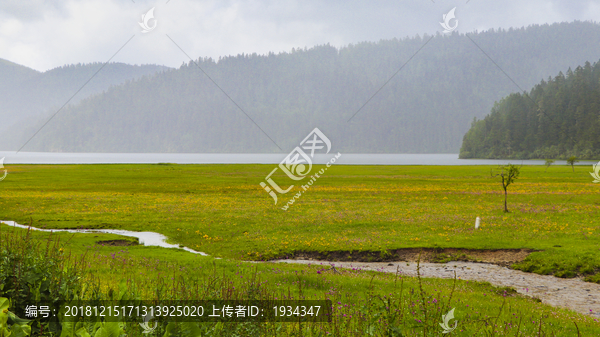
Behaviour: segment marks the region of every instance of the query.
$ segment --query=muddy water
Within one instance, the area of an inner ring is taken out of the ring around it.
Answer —
[[[553,276],[528,273],[492,264],[468,262],[450,262],[446,263],[420,263],[420,273],[422,277],[443,278],[453,278],[456,270],[456,277],[463,280],[485,281],[497,286],[514,288],[519,293],[527,296],[539,298],[542,302],[553,306],[567,308],[583,314],[590,315],[600,318],[600,284],[585,282],[580,278],[566,279],[558,278]],[[381,272],[396,273],[398,266],[402,275],[417,276],[417,264],[413,262],[331,262],[311,260],[278,260],[282,263],[333,265],[337,268],[356,268]]]
[[[600,318],[600,284],[588,283],[579,278],[569,279],[557,278],[553,276],[533,274],[514,270],[494,264],[467,262],[449,262],[444,264],[434,263],[420,263],[420,272],[422,277],[443,278],[453,278],[456,270],[456,277],[463,280],[486,281],[496,286],[509,287],[524,295],[538,298],[548,305],[567,308],[583,314],[591,315]],[[333,265],[339,268],[357,268],[382,272],[396,273],[398,266],[401,273],[408,276],[417,276],[417,264],[413,262],[335,262],[311,260],[280,260],[274,262],[302,264],[316,264]],[[40,229],[31,227],[32,229],[50,232],[91,233],[106,233],[138,238],[140,244],[168,248],[180,248],[192,253],[206,256],[207,254],[166,242],[167,238],[161,234],[153,232],[137,232],[121,230],[100,229],[96,230],[48,229]],[[11,221],[0,221],[7,225],[22,228],[29,228]]]

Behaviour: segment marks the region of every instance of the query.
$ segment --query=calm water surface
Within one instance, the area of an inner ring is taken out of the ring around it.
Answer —
[[[217,154],[141,153],[55,153],[33,152],[0,152],[0,158],[5,157],[4,164],[93,164],[142,163],[211,164],[278,164],[286,157],[287,153],[277,154],[267,154],[263,153],[253,154]],[[545,160],[502,160],[458,159],[458,154],[342,154],[335,164],[358,165],[502,165],[508,163],[530,165],[543,165]],[[326,155],[316,155],[313,163],[324,164],[333,156],[333,152]],[[594,161],[581,161],[577,165],[592,165]],[[557,161],[554,165],[565,165],[566,161]]]

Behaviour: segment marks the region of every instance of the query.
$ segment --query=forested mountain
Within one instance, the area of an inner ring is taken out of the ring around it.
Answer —
[[[600,62],[592,64],[586,62],[584,66],[578,66],[573,72],[570,67],[565,76],[561,71],[556,77],[543,81],[528,92],[512,94],[495,104],[490,114],[482,120],[472,122],[471,129],[465,134],[460,154],[460,158],[504,158],[533,159],[556,158],[563,159],[573,156],[583,159],[598,159],[600,155]]]
[[[99,63],[71,65],[56,68],[45,72],[41,72],[4,60],[0,59],[0,132],[4,133],[20,121],[20,128],[29,124],[34,120],[36,124],[40,118],[46,118],[68,101],[103,64]],[[76,103],[91,95],[100,93],[112,86],[169,69],[163,66],[149,65],[136,66],[119,63],[109,63],[72,99],[71,103]]]
[[[65,109],[25,147],[23,151],[124,152],[289,152],[314,128],[318,127],[330,138],[336,151],[360,153],[456,153],[474,117],[484,118],[496,101],[518,89],[502,71],[509,75],[522,88],[530,88],[544,78],[600,57],[600,25],[589,22],[573,22],[514,29],[469,33],[469,37],[459,34],[428,36],[368,42],[337,48],[327,45],[277,54],[228,56],[217,59],[201,58],[172,70],[117,86]],[[16,147],[33,134],[43,122],[25,125],[8,137],[0,137],[0,148]],[[372,95],[422,47],[421,51],[369,101]],[[244,113],[248,114],[283,150],[278,149]],[[244,112],[242,112],[202,71],[211,77]],[[489,55],[502,70],[498,69],[485,54]],[[367,102],[353,120],[347,121]]]
[[[0,90],[4,91],[11,85],[26,80],[39,74],[39,72],[33,69],[2,59],[0,59]]]

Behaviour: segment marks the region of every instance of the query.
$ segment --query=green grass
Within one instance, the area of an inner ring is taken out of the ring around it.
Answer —
[[[412,247],[443,247],[480,249],[525,248],[540,250],[515,267],[532,272],[569,277],[585,274],[590,281],[598,281],[600,268],[600,202],[598,198],[600,184],[593,184],[587,167],[576,167],[574,174],[569,166],[553,166],[546,171],[544,166],[524,166],[520,177],[509,189],[509,213],[503,213],[503,196],[500,182],[490,177],[490,166],[333,166],[285,212],[281,208],[299,189],[299,185],[281,198],[276,207],[271,198],[259,185],[274,165],[9,165],[9,177],[0,184],[0,217],[25,223],[30,219],[47,228],[115,228],[161,232],[173,241],[218,257],[246,260],[263,260],[292,255],[296,251],[376,251]],[[482,230],[473,230],[476,216],[482,217]],[[287,187],[284,174],[273,176],[283,187]]]
[[[265,295],[280,298],[332,299],[336,305],[337,322],[318,328],[339,335],[364,335],[369,328],[367,320],[377,318],[375,335],[383,335],[388,320],[382,301],[391,297],[401,313],[394,316],[407,335],[421,334],[423,322],[435,328],[448,308],[455,307],[461,336],[484,335],[498,328],[496,335],[514,336],[517,330],[526,335],[540,335],[540,329],[550,336],[577,336],[577,324],[583,336],[599,335],[600,327],[592,318],[548,306],[485,283],[457,281],[455,290],[453,280],[411,278],[372,272],[345,270],[337,275],[321,265],[248,264],[240,260],[262,260],[290,255],[297,251],[377,251],[413,247],[443,247],[480,249],[525,248],[540,250],[515,267],[525,270],[568,277],[584,273],[591,281],[598,280],[600,266],[598,217],[600,184],[593,184],[586,167],[551,167],[545,174],[544,167],[525,166],[518,181],[509,187],[509,214],[503,213],[503,197],[500,181],[491,178],[489,166],[333,166],[286,212],[280,209],[295,192],[291,191],[274,206],[273,201],[258,184],[272,169],[273,165],[6,165],[10,175],[0,183],[0,219],[49,228],[114,228],[164,233],[172,241],[213,255],[202,257],[179,250],[140,246],[114,247],[96,245],[97,241],[113,240],[121,237],[102,234],[54,234],[74,258],[85,254],[90,287],[95,284],[104,295],[124,281],[147,298],[196,298],[192,290],[216,284],[214,296],[224,296],[234,286],[242,297],[256,275]],[[482,217],[482,228],[476,232],[473,228],[476,215]],[[49,233],[33,233],[33,240],[45,240]],[[280,175],[273,178],[284,186],[284,177]],[[161,295],[157,295],[157,285],[163,285]],[[0,226],[5,235],[8,227]]]
[[[387,333],[389,326],[400,327],[405,336],[423,336],[424,326],[429,330],[428,336],[440,336],[441,315],[454,307],[458,328],[452,335],[461,336],[590,336],[600,334],[600,324],[589,317],[544,305],[532,299],[520,296],[510,289],[493,287],[487,283],[468,281],[404,277],[397,275],[355,270],[340,270],[339,274],[318,263],[312,266],[301,266],[269,263],[251,264],[233,260],[222,260],[190,254],[181,250],[139,246],[123,247],[98,246],[95,242],[117,239],[116,235],[55,233],[52,247],[66,247],[57,257],[67,261],[55,270],[73,270],[71,266],[77,261],[77,273],[87,275],[81,287],[70,286],[71,291],[82,291],[82,297],[106,298],[111,291],[119,293],[120,288],[149,300],[190,299],[226,299],[245,298],[251,289],[259,289],[260,299],[331,299],[334,304],[334,318],[332,323],[320,323],[305,326],[304,336],[363,336],[369,334],[376,336],[395,336]],[[23,250],[25,230],[0,226],[0,251],[6,246],[12,250],[30,254],[31,247],[36,247],[43,253],[50,233],[32,232],[29,239],[32,244]],[[278,336],[299,336],[297,325],[288,323],[273,323],[262,326],[261,335]],[[229,325],[218,330],[218,326],[206,324],[205,328],[219,331],[206,335],[231,336],[243,329],[243,325]],[[136,336],[137,324],[130,324],[127,335]]]

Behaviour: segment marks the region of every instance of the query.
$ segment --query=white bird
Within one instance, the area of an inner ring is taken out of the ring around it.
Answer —
[[[480,217],[476,217],[475,225],[475,229],[479,229],[480,225]]]

